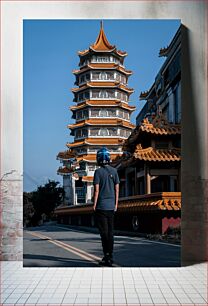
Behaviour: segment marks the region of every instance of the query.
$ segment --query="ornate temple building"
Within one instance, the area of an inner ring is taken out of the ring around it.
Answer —
[[[119,50],[108,42],[104,30],[102,22],[100,32],[95,42],[86,50],[78,52],[79,58],[79,68],[73,71],[76,79],[75,82],[76,87],[72,89],[75,105],[71,106],[72,117],[76,122],[67,126],[75,140],[71,143],[67,143],[68,150],[64,152],[60,152],[57,157],[64,165],[58,169],[58,174],[63,175],[63,184],[65,191],[65,204],[70,205],[81,203],[90,203],[93,195],[93,177],[96,166],[96,153],[101,147],[105,146],[110,150],[112,159],[122,155],[122,146],[125,140],[130,136],[131,132],[135,127],[130,121],[130,117],[135,108],[129,105],[129,97],[133,93],[133,89],[128,87],[128,79],[132,72],[126,69],[123,62],[128,53]]]
[[[181,69],[180,65],[181,47],[181,30],[180,27],[169,46],[160,50],[159,56],[164,56],[167,58],[156,76],[155,81],[149,90],[140,94],[140,100],[146,100],[145,105],[137,116],[136,127],[132,130],[125,127],[127,131],[131,132],[128,138],[118,144],[120,154],[115,155],[112,164],[118,171],[120,179],[120,189],[118,210],[115,216],[115,229],[124,230],[133,230],[142,233],[158,233],[162,234],[167,233],[170,228],[176,228],[180,226],[181,210],[181,184],[180,180],[181,174],[181,100],[180,88],[181,84]],[[56,209],[57,220],[61,223],[90,226],[94,226],[92,204],[71,207],[60,207]],[[93,148],[89,143],[96,138],[89,137],[88,142],[84,146],[82,141],[72,143],[70,149],[75,148],[78,142],[82,148]],[[89,157],[94,155],[88,153],[86,157],[80,156],[81,160],[86,159],[89,166],[94,164],[89,162]],[[102,28],[100,34],[95,44],[90,48],[94,48],[98,44],[101,36],[104,35]],[[81,53],[81,57],[91,53],[94,49],[90,49]],[[93,109],[101,108],[101,100],[97,100],[94,102],[97,106]],[[127,101],[118,101],[118,105],[124,105],[129,108]],[[87,68],[93,73],[92,64],[90,63]],[[73,109],[77,114],[77,104]],[[79,76],[81,70],[74,72]],[[116,90],[120,90],[120,81]],[[102,137],[104,143],[108,138]],[[120,52],[118,58],[123,59]],[[131,124],[126,119],[125,124]],[[92,119],[94,124],[99,122]],[[89,102],[80,102],[84,105]],[[94,84],[91,90],[95,90]],[[111,103],[117,103],[114,99]],[[106,118],[103,123],[110,119]],[[108,46],[111,51],[113,47]],[[130,115],[131,110],[127,109]],[[98,141],[95,146],[98,148]],[[94,99],[88,103],[93,103]],[[129,95],[130,91],[125,93]],[[118,129],[124,128],[124,125]]]

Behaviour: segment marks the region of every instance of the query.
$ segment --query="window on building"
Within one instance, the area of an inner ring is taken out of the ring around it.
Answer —
[[[99,117],[99,111],[101,110],[97,109],[91,109],[91,116],[94,117]]]
[[[109,134],[109,136],[117,136],[117,128],[108,128]]]
[[[90,96],[89,91],[86,91],[84,94],[85,98],[88,99],[89,99]]]
[[[108,115],[108,114],[107,110],[103,109],[101,109],[99,113],[99,116],[102,117],[107,117]]]
[[[82,101],[83,99],[83,93],[81,93],[77,96],[79,97],[79,101]]]
[[[115,117],[116,115],[116,110],[114,109],[108,109],[108,116],[111,117]]]
[[[109,132],[107,128],[101,128],[100,131],[100,136],[109,136]]]
[[[90,131],[90,135],[93,136],[98,136],[99,134],[99,129],[97,128],[91,128]]]
[[[84,82],[85,80],[85,78],[83,74],[80,78],[80,83]]]
[[[99,93],[99,98],[108,98],[108,92],[105,90],[101,90]]]
[[[102,80],[107,80],[108,78],[107,73],[105,72],[101,72],[99,75],[99,79]]]

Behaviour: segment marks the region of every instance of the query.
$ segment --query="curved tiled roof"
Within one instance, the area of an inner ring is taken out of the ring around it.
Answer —
[[[83,176],[82,179],[83,182],[93,182],[93,176]]]
[[[87,138],[84,140],[71,143],[67,143],[67,147],[74,147],[74,148],[79,146],[86,145],[122,145],[124,141],[124,139],[122,138]]]
[[[181,134],[181,126],[179,125],[180,124],[176,125],[168,123],[165,117],[161,115],[156,117],[155,118],[151,124],[148,119],[149,118],[143,119],[143,120],[139,128],[141,131],[154,134],[165,135]]]
[[[138,159],[146,161],[179,161],[181,160],[180,149],[172,148],[174,149],[157,149],[150,147],[143,149],[141,146],[141,144],[136,145],[136,149],[133,155],[136,159]]]
[[[176,199],[172,198],[174,199],[167,199],[151,200],[147,201],[143,200],[143,201],[134,200],[128,201],[124,203],[120,203],[119,206],[119,210],[122,210],[127,208],[132,209],[136,208],[136,210],[144,211],[147,210],[180,210],[181,208],[181,199]]]
[[[118,55],[122,57],[127,55],[127,53],[116,49],[117,48],[109,43],[104,31],[103,25],[101,22],[101,26],[99,34],[94,44],[90,45],[90,48],[86,50],[82,51],[80,51],[77,53],[81,56],[87,55],[90,51],[91,50],[95,52],[114,52]]]
[[[75,156],[75,152],[74,154],[73,150],[66,150],[68,151],[60,152],[59,153],[58,152],[57,159],[65,160],[69,160],[68,159],[76,157]]]
[[[119,83],[120,82],[112,82],[105,81],[101,82],[88,82],[82,86],[80,87],[73,88],[70,90],[74,93],[84,90],[88,88],[118,88],[129,93],[133,93],[134,91],[134,89],[133,88],[129,88],[124,85]]]
[[[103,25],[101,22],[101,26],[99,34],[95,42],[95,43],[90,46],[94,51],[111,51],[115,49],[115,46],[114,46],[109,43],[104,31]]]
[[[140,125],[135,128],[132,132],[128,139],[126,140],[125,149],[125,151],[129,144],[136,142],[138,138],[140,133],[143,132],[151,134],[160,135],[180,135],[181,133],[181,125],[179,124],[173,124],[169,123],[163,115],[157,115],[151,124],[148,119],[148,118],[143,119],[143,120]]]
[[[114,63],[90,63],[80,69],[76,69],[72,71],[75,74],[79,74],[87,71],[93,69],[112,69],[117,70],[125,74],[130,75],[132,74],[132,71],[130,70],[126,70],[124,67]]]
[[[77,158],[77,160],[78,162],[83,161],[96,162],[96,154],[85,154],[82,156]],[[112,153],[110,154],[111,158],[111,159],[116,158],[119,154],[119,153],[115,154],[117,153]],[[121,155],[122,153],[122,152],[120,153]]]
[[[143,195],[135,196],[130,196],[127,198],[119,198],[118,212],[132,212],[159,211],[163,210],[170,211],[178,211],[180,214],[181,206],[181,192],[164,192],[160,193],[155,193]],[[60,214],[71,214],[93,213],[93,204],[74,206],[69,207],[69,206],[62,207],[60,206],[56,209],[55,213]]]
[[[69,168],[65,166],[66,167],[59,167],[59,169],[57,171],[58,174],[69,174],[73,172],[73,169],[69,169]]]
[[[84,108],[88,106],[92,106],[103,107],[109,106],[114,107],[118,107],[126,109],[130,111],[134,111],[136,108],[135,106],[131,106],[126,103],[124,103],[119,100],[87,100],[75,106],[71,106],[70,109],[72,111]]]
[[[69,125],[68,126],[69,129],[74,129],[80,127],[82,127],[86,125],[91,125],[96,126],[94,125],[109,126],[113,125],[118,126],[123,126],[127,128],[133,129],[135,126],[135,125],[129,122],[127,122],[121,119],[112,119],[102,118],[100,119],[93,119],[83,120],[78,123],[73,124]]]

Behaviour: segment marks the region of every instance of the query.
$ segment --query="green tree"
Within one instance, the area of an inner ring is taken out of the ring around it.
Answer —
[[[59,186],[59,182],[49,180],[44,186],[38,186],[37,190],[32,193],[32,202],[35,212],[33,218],[33,225],[35,225],[40,221],[43,214],[45,214],[46,215],[48,219],[50,219],[52,215],[54,210],[57,206],[61,204],[64,194],[64,190],[63,188]]]
[[[31,221],[35,212],[31,199],[32,197],[32,193],[23,192],[23,223],[26,227],[31,225]]]

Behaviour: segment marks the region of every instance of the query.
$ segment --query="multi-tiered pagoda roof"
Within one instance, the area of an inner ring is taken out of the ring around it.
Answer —
[[[122,146],[124,142],[129,136],[135,127],[130,121],[130,117],[136,106],[129,106],[129,99],[134,90],[128,86],[128,79],[132,72],[124,67],[124,60],[128,53],[116,49],[116,46],[110,44],[104,32],[103,24],[101,23],[100,31],[95,43],[90,45],[89,48],[83,51],[78,51],[79,59],[79,69],[72,70],[76,78],[75,83],[76,87],[70,89],[74,95],[73,102],[76,104],[70,107],[73,114],[72,117],[76,121],[68,126],[75,141],[66,144],[70,151],[75,155],[78,162],[86,162],[89,166],[96,163],[96,151],[103,146],[108,147],[111,153],[111,158],[114,159],[122,154]],[[83,176],[84,181],[92,180],[92,171],[89,175],[87,171],[87,175]],[[65,156],[72,156],[65,152]],[[68,168],[62,172],[68,172]],[[57,157],[61,159],[62,154]],[[61,175],[61,168],[59,172]]]

